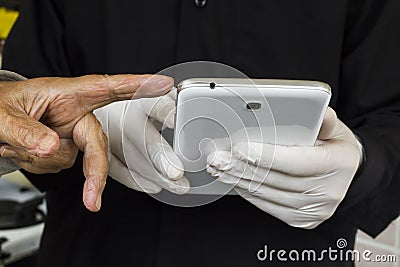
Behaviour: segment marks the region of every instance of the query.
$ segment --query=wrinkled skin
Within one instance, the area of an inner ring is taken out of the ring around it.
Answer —
[[[29,80],[13,82],[0,82],[0,118],[2,126],[0,130],[0,155],[5,158],[9,158],[20,167],[32,173],[56,173],[73,165],[79,149],[84,152],[83,169],[86,179],[83,191],[83,201],[88,210],[99,211],[101,204],[101,195],[104,188],[108,171],[107,146],[107,139],[102,130],[101,126],[93,114],[93,110],[115,101],[159,96],[168,92],[173,86],[173,78],[157,75],[115,75],[111,76],[103,75],[89,75],[76,78],[38,78]]]

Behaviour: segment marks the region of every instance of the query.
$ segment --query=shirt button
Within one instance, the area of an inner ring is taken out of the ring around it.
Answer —
[[[195,0],[195,5],[198,7],[204,7],[206,5],[207,1],[208,0]]]

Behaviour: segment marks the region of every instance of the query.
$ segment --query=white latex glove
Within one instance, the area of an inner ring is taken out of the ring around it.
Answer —
[[[155,125],[158,124],[173,129],[174,123],[176,89],[164,96],[156,98],[145,98],[129,101],[124,101],[111,104],[94,112],[109,140],[109,175],[116,180],[130,188],[149,193],[159,193],[163,188],[177,194],[181,194],[186,193],[189,189],[189,181],[183,175],[183,165],[170,146],[167,142],[161,135]]]
[[[238,194],[262,210],[285,222],[291,226],[310,229],[314,228],[332,216],[339,204],[343,199],[358,168],[362,157],[362,147],[350,129],[338,119],[333,109],[328,108],[315,147],[282,146],[259,143],[240,143],[233,145],[232,152],[224,151],[219,151],[212,153],[208,156],[208,163],[207,170],[212,176],[217,177],[219,181],[234,185]]]

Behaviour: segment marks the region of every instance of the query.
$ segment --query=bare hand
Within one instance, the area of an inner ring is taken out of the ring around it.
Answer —
[[[143,97],[153,97],[165,94],[173,87],[173,80],[168,77],[156,75],[116,75],[110,76],[90,75],[77,78],[40,78],[15,82],[0,82],[0,119],[2,123],[0,130],[0,142],[5,144],[0,147],[0,156],[10,158],[21,167],[34,173],[55,172],[71,166],[75,160],[78,148],[84,152],[84,172],[86,179],[84,187],[83,198],[86,207],[92,211],[98,211],[101,204],[101,195],[104,188],[108,170],[107,151],[107,140],[98,122],[91,112],[95,109],[115,101]]]

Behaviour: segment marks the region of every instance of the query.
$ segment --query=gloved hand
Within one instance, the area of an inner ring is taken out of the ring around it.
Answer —
[[[130,101],[125,101],[111,104],[95,111],[94,113],[102,125],[104,131],[108,137],[109,143],[109,175],[116,180],[130,188],[149,193],[157,193],[164,189],[177,194],[181,194],[186,193],[189,189],[189,181],[183,175],[183,165],[170,146],[160,133],[156,126],[173,128],[175,107],[176,89],[164,96],[156,98],[141,99]]]
[[[213,177],[219,177],[219,181],[235,185],[235,189],[239,195],[259,208],[292,226],[310,229],[314,228],[327,219],[332,216],[339,204],[343,199],[358,168],[362,157],[362,147],[350,129],[338,119],[333,109],[328,108],[315,147],[309,147],[283,146],[259,143],[240,143],[233,145],[232,152],[224,151],[219,151],[212,153],[208,156],[208,165],[207,170]]]

